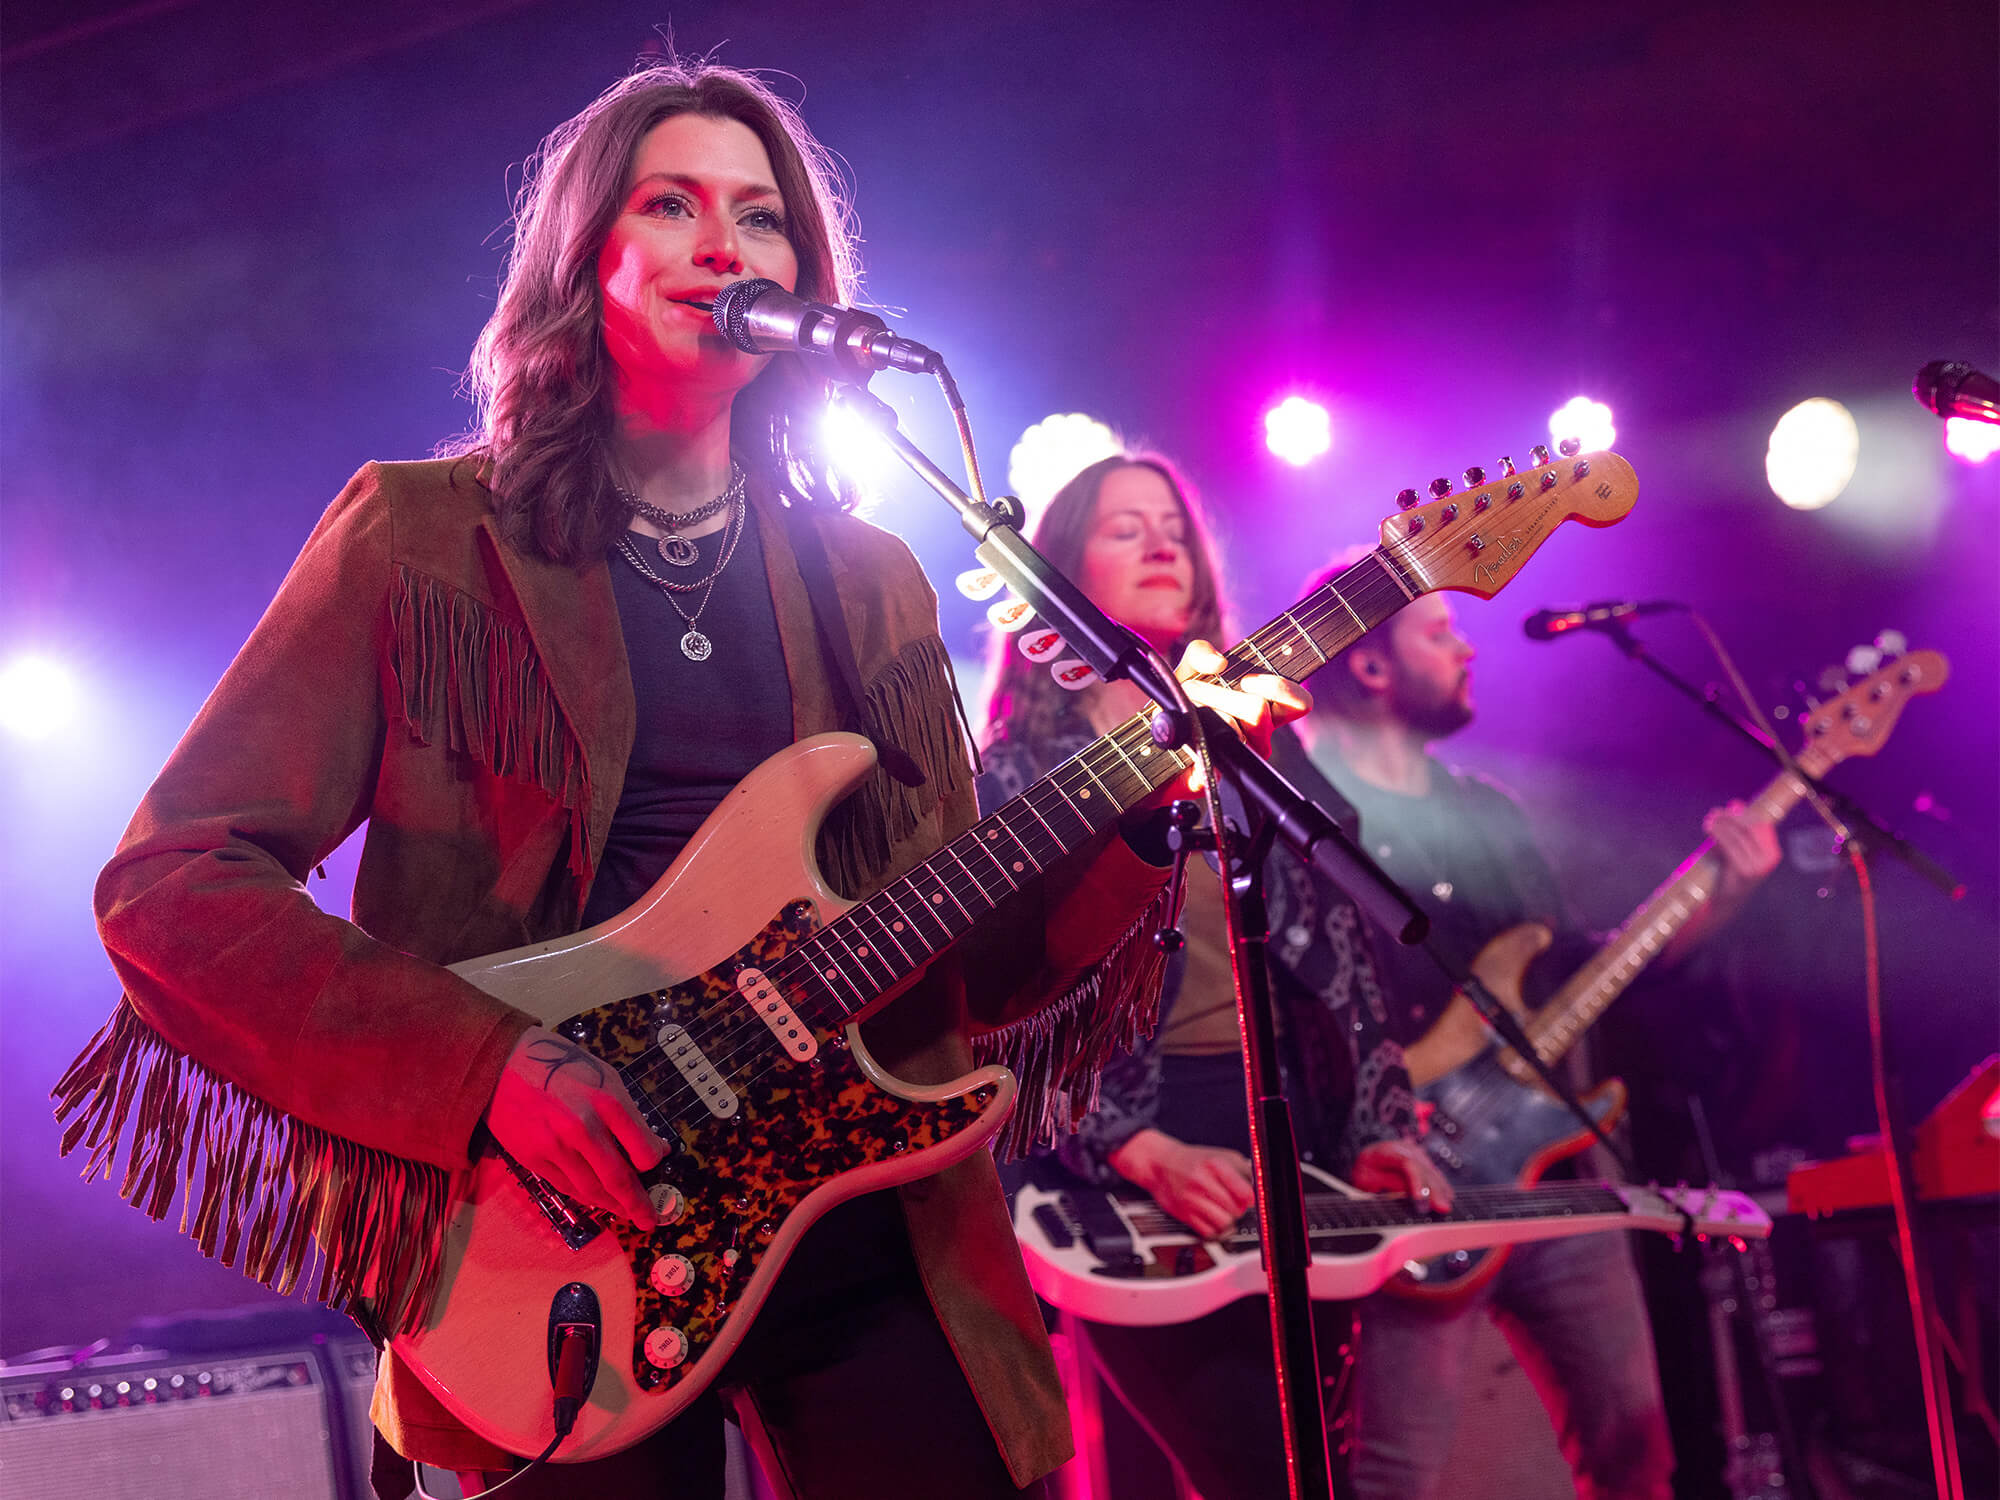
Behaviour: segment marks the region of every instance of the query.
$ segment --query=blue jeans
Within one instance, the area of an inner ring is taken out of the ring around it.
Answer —
[[[1352,1471],[1356,1500],[1431,1500],[1455,1430],[1467,1375],[1467,1349],[1477,1316],[1494,1315],[1541,1394],[1583,1500],[1670,1500],[1673,1460],[1649,1326],[1631,1254],[1621,1231],[1517,1245],[1494,1281],[1448,1312],[1380,1293],[1362,1303],[1356,1381],[1358,1449]]]

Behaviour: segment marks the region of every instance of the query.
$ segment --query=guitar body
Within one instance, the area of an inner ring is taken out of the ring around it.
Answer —
[[[1512,1057],[1500,1046],[1472,1003],[1460,994],[1421,1039],[1405,1051],[1418,1098],[1430,1107],[1423,1144],[1453,1185],[1530,1185],[1552,1166],[1587,1149],[1596,1137],[1582,1128],[1566,1106],[1540,1085],[1520,1082],[1505,1064]],[[1434,1303],[1461,1301],[1497,1274],[1509,1251],[1504,1247],[1468,1248],[1418,1262],[1388,1284],[1397,1296]],[[1553,941],[1548,927],[1528,922],[1492,938],[1471,964],[1474,975],[1518,1018],[1526,1023],[1529,1013],[1521,996],[1527,965]],[[1581,1097],[1588,1112],[1607,1130],[1622,1116],[1626,1101],[1625,1085],[1613,1078]]]
[[[656,886],[627,913],[576,935],[456,966],[463,977],[528,1012],[614,1066],[642,1068],[656,1094],[662,1072],[679,1070],[673,1115],[655,1111],[651,1122],[672,1149],[645,1182],[666,1223],[653,1232],[585,1215],[489,1147],[470,1170],[446,1233],[444,1281],[422,1329],[393,1339],[394,1349],[454,1415],[511,1453],[538,1454],[553,1437],[548,1366],[550,1305],[559,1289],[578,1283],[594,1293],[603,1321],[595,1383],[557,1462],[593,1460],[633,1444],[678,1414],[711,1382],[737,1346],[803,1231],[839,1201],[933,1173],[985,1146],[1013,1107],[1016,1081],[1005,1068],[985,1067],[941,1087],[915,1087],[886,1074],[869,1055],[856,1027],[805,1029],[755,977],[848,905],[824,884],[811,853],[822,817],[874,766],[874,749],[856,736],[835,733],[799,743],[765,762],[728,795]]]

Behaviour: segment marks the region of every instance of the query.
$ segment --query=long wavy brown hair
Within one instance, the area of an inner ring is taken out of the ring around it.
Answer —
[[[1038,520],[1030,539],[1051,563],[1072,579],[1079,573],[1102,487],[1108,475],[1127,467],[1151,468],[1166,481],[1183,513],[1192,569],[1191,598],[1187,629],[1171,655],[1176,658],[1189,639],[1202,638],[1220,645],[1225,611],[1219,590],[1216,548],[1194,493],[1169,460],[1153,452],[1115,454],[1085,468],[1057,492]],[[1034,746],[1052,737],[1076,696],[1054,681],[1046,664],[1031,663],[1013,646],[1017,636],[995,631],[991,648],[984,742],[990,746],[1006,739]]]
[[[797,294],[834,303],[848,300],[857,274],[853,235],[834,163],[791,106],[748,73],[707,63],[668,62],[629,74],[548,136],[530,160],[514,208],[512,245],[496,309],[477,341],[465,382],[478,408],[473,430],[439,450],[476,459],[493,493],[499,527],[510,542],[559,563],[578,566],[600,558],[629,519],[614,491],[607,459],[614,429],[613,370],[604,339],[597,260],[623,202],[636,149],[652,128],[683,112],[739,121],[756,134],[768,154],[784,204],[787,233],[798,260]],[[825,404],[828,383],[797,355],[780,354],[737,396],[731,411],[731,445],[739,462],[796,503],[849,506],[853,496],[828,466],[818,443],[817,418]]]

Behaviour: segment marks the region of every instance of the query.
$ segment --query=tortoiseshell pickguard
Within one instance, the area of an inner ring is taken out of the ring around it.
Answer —
[[[561,1033],[622,1069],[653,1049],[661,1025],[675,1021],[696,1038],[733,1031],[732,1055],[711,1056],[717,1072],[738,1095],[739,1110],[730,1118],[654,1117],[654,1127],[676,1147],[645,1183],[678,1188],[686,1204],[679,1219],[648,1234],[625,1222],[614,1226],[628,1258],[638,1292],[632,1372],[642,1390],[663,1390],[678,1382],[716,1340],[786,1219],[810,1192],[842,1172],[949,1141],[985,1119],[995,1094],[989,1086],[928,1104],[906,1101],[876,1086],[856,1063],[842,1030],[813,1027],[818,1056],[805,1063],[791,1059],[760,1020],[746,1030],[747,1006],[733,978],[746,965],[767,971],[819,925],[811,902],[792,902],[728,962],[673,987],[584,1011],[560,1026]],[[646,1356],[645,1339],[662,1326],[678,1328],[689,1343],[684,1359],[672,1369],[657,1368]],[[682,1294],[667,1297],[649,1279],[657,1261],[675,1253],[693,1263],[693,1281]]]

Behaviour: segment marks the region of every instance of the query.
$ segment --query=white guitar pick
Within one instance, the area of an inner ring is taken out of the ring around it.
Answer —
[[[1049,660],[1059,654],[1064,648],[1065,643],[1059,633],[1052,629],[1043,628],[1028,631],[1019,637],[1017,644],[1023,656],[1032,662],[1039,663]]]
[[[990,605],[987,612],[987,618],[994,628],[1007,633],[1012,633],[1025,627],[1033,616],[1032,606],[1026,601],[1018,598],[1007,598]]]
[[[1051,674],[1058,684],[1070,691],[1078,691],[1103,681],[1094,669],[1080,659],[1074,658],[1064,658],[1050,666]]]
[[[982,601],[990,598],[999,592],[1004,585],[1004,580],[998,571],[988,568],[979,568],[960,573],[954,583],[961,594],[971,600]]]

